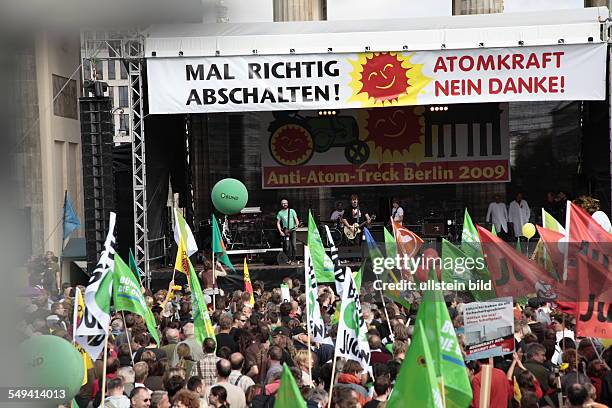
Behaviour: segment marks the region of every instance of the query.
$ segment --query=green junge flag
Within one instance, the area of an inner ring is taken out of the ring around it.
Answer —
[[[438,380],[436,376],[435,365],[426,336],[422,321],[417,319],[411,344],[399,371],[393,390],[387,402],[386,407],[391,408],[417,407],[422,408],[444,408]]]
[[[154,317],[146,302],[141,290],[141,285],[138,279],[134,275],[129,267],[121,258],[118,254],[115,254],[114,259],[113,288],[113,300],[116,311],[125,310],[142,316],[149,332],[159,346],[161,344],[157,330]]]

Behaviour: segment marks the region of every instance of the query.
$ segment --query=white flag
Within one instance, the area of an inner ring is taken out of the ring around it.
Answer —
[[[341,357],[359,362],[364,369],[372,376],[372,369],[370,365],[370,358],[371,354],[367,338],[367,327],[363,315],[360,303],[359,296],[350,268],[346,268],[338,329],[335,352],[335,357]]]
[[[198,247],[194,236],[189,226],[184,218],[179,212],[177,208],[173,208],[174,218],[174,223],[173,227],[174,231],[174,238],[177,245],[180,243],[180,239],[183,238],[185,243],[187,246],[187,253],[189,257],[198,251]]]
[[[76,329],[76,341],[89,353],[93,360],[97,359],[104,346],[104,342],[108,334],[110,319],[110,306],[112,295],[112,273],[114,268],[115,242],[114,230],[115,228],[116,214],[111,211],[109,219],[109,228],[105,243],[96,268],[91,277],[85,291],[85,307],[83,311],[83,316]]]
[[[306,303],[308,322],[308,333],[314,342],[320,343],[333,344],[331,338],[326,335],[325,325],[321,315],[319,302],[318,301],[318,286],[309,248],[305,244],[304,249],[304,256],[306,291]]]
[[[326,225],[324,225],[330,247],[330,257],[333,263],[334,267],[334,271],[336,291],[340,297],[342,297],[344,285],[345,268],[340,265],[339,258],[338,250],[333,240],[329,227]]]

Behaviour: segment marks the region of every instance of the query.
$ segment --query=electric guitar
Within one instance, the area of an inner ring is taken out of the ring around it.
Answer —
[[[354,240],[361,231],[361,228],[370,222],[375,220],[377,215],[373,215],[370,217],[370,221],[364,221],[364,222],[360,224],[356,223],[351,226],[355,229],[353,231],[349,226],[344,226],[344,233],[348,240]]]
[[[304,223],[300,222],[299,224],[290,229],[288,228],[283,228],[284,237],[288,239],[289,235],[298,228],[302,227]]]

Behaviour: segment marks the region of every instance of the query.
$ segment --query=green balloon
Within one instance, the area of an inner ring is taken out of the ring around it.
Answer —
[[[64,339],[53,335],[39,335],[30,338],[19,345],[19,355],[24,365],[23,371],[25,382],[24,386],[42,389],[52,389],[59,390],[52,397],[58,396],[57,401],[69,401],[79,392],[84,376],[84,370],[83,361],[80,353],[71,343]],[[62,396],[62,389],[65,394]]]
[[[216,183],[213,188],[211,193],[211,197],[214,207],[220,212],[227,215],[230,215],[238,213],[244,208],[248,200],[248,192],[244,184],[239,180],[231,178],[226,178]]]

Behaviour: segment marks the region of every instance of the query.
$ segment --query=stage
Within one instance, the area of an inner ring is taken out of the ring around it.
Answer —
[[[251,282],[260,281],[264,282],[266,291],[274,288],[279,287],[285,277],[295,278],[304,283],[304,267],[303,263],[291,265],[266,265],[262,263],[249,263],[248,268],[251,279]],[[226,292],[226,294],[236,290],[244,290],[243,271],[243,263],[235,263],[235,273],[230,271],[226,276],[219,276],[217,279],[218,286]],[[173,267],[167,267],[152,271],[151,290],[154,292],[161,289],[167,289],[169,283],[172,278],[173,272]],[[175,283],[182,286],[186,285],[186,276],[178,271],[175,275]],[[348,261],[343,261],[342,266],[349,266],[352,270],[356,270],[362,265],[358,262]],[[202,271],[203,265],[199,264],[194,266],[198,274]]]

